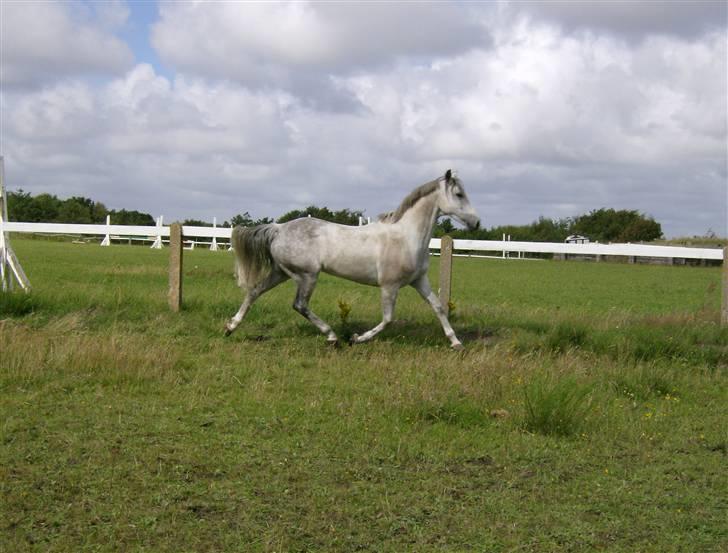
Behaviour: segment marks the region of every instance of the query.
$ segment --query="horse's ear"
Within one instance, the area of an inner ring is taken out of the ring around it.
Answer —
[[[452,171],[449,169],[448,169],[445,174],[445,178],[446,182],[449,182],[451,180],[452,176]]]

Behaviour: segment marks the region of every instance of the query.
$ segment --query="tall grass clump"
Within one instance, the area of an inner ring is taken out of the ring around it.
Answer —
[[[413,418],[428,423],[435,424],[439,423],[464,428],[480,427],[489,425],[491,421],[487,411],[483,407],[472,400],[466,398],[448,397],[438,401],[425,402],[412,410]]]
[[[34,295],[21,292],[0,292],[0,317],[20,317],[31,313],[37,309],[39,303]]]
[[[580,348],[584,347],[587,342],[589,333],[586,327],[573,323],[560,323],[553,328],[546,338],[546,346],[548,350],[557,353],[562,353],[572,349]]]
[[[633,400],[644,401],[654,397],[677,396],[680,390],[680,378],[676,371],[667,369],[661,366],[648,365],[644,366],[631,367],[617,375],[613,382],[616,391]]]
[[[574,435],[582,429],[591,406],[590,398],[591,388],[578,382],[571,376],[554,381],[546,377],[538,377],[524,388],[524,398],[525,414],[522,426],[528,431],[545,435],[566,436]]]

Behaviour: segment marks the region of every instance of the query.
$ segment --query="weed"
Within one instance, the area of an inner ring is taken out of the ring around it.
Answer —
[[[573,377],[565,377],[555,381],[546,377],[538,377],[524,387],[524,395],[525,417],[523,423],[526,430],[546,435],[569,436],[576,434],[581,430],[585,423],[585,418],[590,408],[590,398],[591,388],[578,383]]]
[[[342,325],[346,326],[352,309],[352,305],[344,300],[340,298],[337,301],[339,309],[339,315]]]

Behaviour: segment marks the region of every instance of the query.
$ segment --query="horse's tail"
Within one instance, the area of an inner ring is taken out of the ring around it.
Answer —
[[[271,252],[271,244],[278,233],[278,226],[274,224],[269,224],[252,227],[236,226],[232,232],[232,246],[234,251],[237,280],[240,287],[246,289],[251,289],[269,274],[274,261]]]

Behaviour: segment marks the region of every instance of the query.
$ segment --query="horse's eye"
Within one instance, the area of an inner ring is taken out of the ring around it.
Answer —
[[[464,194],[460,192],[459,191],[456,195],[456,197],[461,199],[464,198]]]

